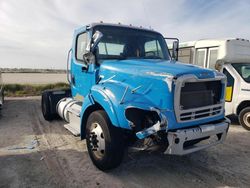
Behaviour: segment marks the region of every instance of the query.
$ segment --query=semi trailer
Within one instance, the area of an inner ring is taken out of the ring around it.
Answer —
[[[121,163],[126,147],[132,147],[142,151],[158,145],[163,147],[165,154],[176,155],[184,155],[210,147],[223,142],[227,134],[230,121],[224,116],[224,102],[226,83],[226,77],[222,73],[215,71],[181,63],[176,61],[178,44],[171,57],[164,37],[158,32],[145,28],[116,24],[95,23],[75,29],[72,46],[68,53],[67,69],[70,88],[62,90],[48,90],[43,92],[41,103],[43,116],[46,120],[50,121],[59,116],[65,120],[65,127],[75,135],[86,140],[89,155],[95,166],[102,170],[108,170],[116,167]]]
[[[249,40],[237,38],[228,38],[226,39],[214,39],[200,40],[180,43],[179,54],[179,59],[183,62],[190,64],[194,64],[203,67],[217,70],[225,74],[227,78],[227,83],[225,101],[225,115],[237,115],[240,123],[245,129],[250,131],[250,44]]]

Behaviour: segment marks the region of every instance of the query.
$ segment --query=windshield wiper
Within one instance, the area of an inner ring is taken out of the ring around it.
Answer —
[[[146,56],[148,57],[143,57],[143,59],[163,59],[163,58],[156,56]]]
[[[126,57],[118,56],[114,57],[110,56],[112,57],[104,57],[99,59],[104,60],[124,60],[128,58]]]

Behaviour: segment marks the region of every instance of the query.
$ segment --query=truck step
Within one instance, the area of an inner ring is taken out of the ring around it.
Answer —
[[[74,135],[76,136],[80,136],[80,131],[75,129],[75,128],[70,125],[72,124],[65,124],[64,127],[68,130]]]

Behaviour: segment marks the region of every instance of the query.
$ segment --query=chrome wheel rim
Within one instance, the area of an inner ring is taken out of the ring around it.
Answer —
[[[105,150],[105,141],[103,131],[101,127],[98,123],[92,123],[90,129],[90,133],[89,138],[90,148],[95,156],[98,158],[102,158],[104,156]]]
[[[243,119],[244,124],[249,127],[250,127],[250,112],[246,112],[248,113],[244,114]]]

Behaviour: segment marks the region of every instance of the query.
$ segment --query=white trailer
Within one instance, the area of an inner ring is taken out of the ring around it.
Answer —
[[[0,71],[0,110],[2,108],[4,99],[4,89],[2,79],[1,69]]]
[[[200,40],[180,43],[179,48],[179,61],[185,63],[194,64],[203,67],[212,69],[216,69],[224,73],[227,77],[227,85],[226,92],[225,105],[226,115],[237,115],[240,123],[245,129],[250,130],[250,44],[249,40],[242,39],[236,38],[229,38],[227,39],[220,39]]]

